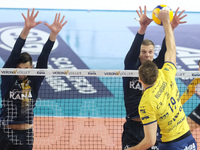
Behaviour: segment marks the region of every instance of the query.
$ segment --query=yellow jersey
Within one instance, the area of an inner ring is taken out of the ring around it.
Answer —
[[[200,78],[196,78],[188,85],[187,89],[183,94],[180,99],[181,99],[181,101],[182,105],[193,96],[193,94],[197,93],[199,96],[200,90],[200,86],[199,88],[200,84]]]
[[[181,101],[180,101],[178,88],[175,79],[176,72],[177,70],[175,66],[170,62],[165,62],[161,70],[159,68],[158,77],[154,85],[145,89],[144,93],[141,99],[139,106],[139,113],[143,124],[146,125],[150,124],[157,121],[157,123],[160,129],[161,139],[162,142],[169,142],[178,138],[183,135],[189,131],[189,126],[186,119],[186,116],[182,107]]]

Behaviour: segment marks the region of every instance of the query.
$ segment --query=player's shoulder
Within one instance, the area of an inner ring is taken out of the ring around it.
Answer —
[[[145,90],[141,99],[141,102],[145,104],[147,104],[151,103],[155,96],[155,94],[154,87],[152,86],[150,87],[149,87]]]
[[[174,63],[167,61],[166,61],[163,66],[162,69],[167,71],[174,70],[176,71],[177,69]]]

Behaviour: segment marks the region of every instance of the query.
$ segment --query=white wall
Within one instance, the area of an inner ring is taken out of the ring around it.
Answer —
[[[160,4],[165,4],[171,7],[173,11],[179,6],[181,10],[185,9],[187,11],[196,11],[200,12],[199,1],[197,0],[0,0],[0,8],[31,8],[52,9],[73,9],[102,10],[134,10],[138,9],[138,6],[142,6],[146,5],[147,9],[151,11],[154,7]]]

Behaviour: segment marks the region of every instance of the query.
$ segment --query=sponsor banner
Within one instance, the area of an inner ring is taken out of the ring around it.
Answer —
[[[87,77],[82,77],[62,76],[58,77],[52,76],[46,76],[40,89],[41,89],[40,93],[38,98],[43,99],[55,99],[78,98],[82,97],[86,98],[103,97],[108,97],[112,96],[111,92],[107,89],[101,81],[96,77],[91,78]],[[64,69],[68,70],[73,69],[71,70],[84,69],[89,69],[84,63],[73,51],[58,35],[55,43],[49,58],[48,65],[48,69]],[[0,26],[0,51],[2,60],[5,62],[10,54],[17,38],[18,38],[23,28],[24,23],[2,23]],[[46,26],[41,24],[31,30],[24,46],[22,50],[27,52],[32,55],[33,60],[33,64],[36,64],[37,59],[41,51],[49,36],[50,30]],[[52,74],[59,75],[67,74],[72,75],[81,75],[81,72],[62,72],[56,71]],[[45,71],[39,70],[36,74],[45,75]],[[6,72],[10,74],[15,74],[15,71]],[[45,88],[46,93],[43,92]]]

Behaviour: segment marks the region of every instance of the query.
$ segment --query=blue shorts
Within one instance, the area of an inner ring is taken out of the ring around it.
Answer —
[[[159,143],[158,146],[159,150],[197,150],[197,144],[195,140],[192,135],[189,136],[179,141],[175,142],[163,143]]]

